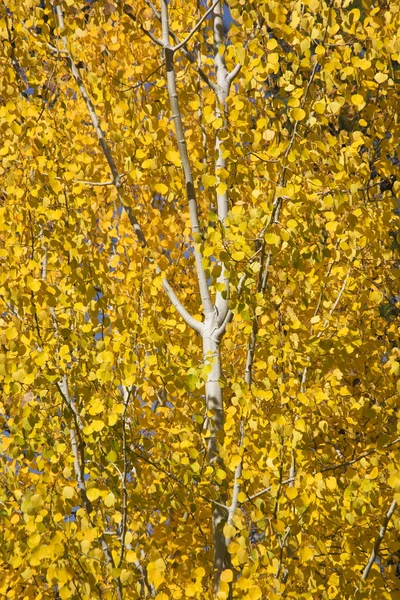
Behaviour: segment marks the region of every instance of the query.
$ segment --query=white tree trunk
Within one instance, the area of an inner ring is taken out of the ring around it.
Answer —
[[[208,414],[208,429],[209,433],[208,444],[208,457],[209,463],[215,469],[224,467],[220,455],[219,446],[223,444],[224,432],[224,418],[223,395],[220,381],[222,374],[220,351],[220,341],[217,335],[219,325],[215,313],[206,319],[202,335],[204,362],[212,366],[205,385],[206,399],[206,406]],[[212,519],[214,546],[214,555],[213,559],[215,580],[215,591],[218,592],[221,573],[228,565],[228,560],[226,541],[223,531],[224,526],[227,520],[227,513],[221,506],[214,504]],[[223,484],[218,486],[220,494],[217,499],[219,503],[226,505],[226,491]]]

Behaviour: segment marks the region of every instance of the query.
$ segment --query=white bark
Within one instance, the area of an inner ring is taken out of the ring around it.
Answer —
[[[392,503],[383,520],[382,526],[376,539],[368,562],[363,572],[362,577],[362,581],[366,581],[368,577],[370,571],[377,558],[380,546],[382,542],[386,532],[388,525],[393,514],[397,506],[396,500],[393,500]]]
[[[215,336],[218,324],[214,314],[210,319],[206,319],[204,330],[202,334],[204,362],[210,364],[212,368],[208,376],[205,387],[206,397],[206,408],[209,415],[208,420],[208,429],[209,433],[208,444],[208,463],[215,468],[223,465],[220,457],[219,446],[223,444],[224,424],[224,417],[223,396],[220,381],[222,374],[219,339]],[[212,517],[213,537],[213,561],[215,581],[215,591],[218,592],[221,572],[228,566],[227,544],[223,531],[227,518],[227,512],[218,504],[214,504]],[[226,495],[223,490],[220,499],[225,505]]]
[[[230,83],[228,70],[227,70],[224,53],[219,52],[224,43],[223,12],[222,2],[220,1],[214,5],[213,16],[214,42],[214,62],[217,80],[217,85],[216,96],[217,94],[215,117],[223,120],[223,128],[227,126],[226,109],[226,101],[229,94]],[[229,281],[223,264],[221,264],[221,273],[218,279],[217,283],[224,285],[226,291],[222,292],[218,291],[216,295],[216,307],[222,323],[225,318],[228,308]],[[216,158],[216,163],[217,185],[224,182],[219,176],[220,171],[226,168],[226,160],[223,153],[223,144],[219,135],[220,129],[216,134],[215,150]],[[229,204],[227,190],[223,193],[216,193],[218,220],[224,227],[229,208]]]

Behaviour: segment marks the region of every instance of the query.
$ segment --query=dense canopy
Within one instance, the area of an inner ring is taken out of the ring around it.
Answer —
[[[400,3],[396,0],[130,0],[0,0],[0,448],[0,597],[19,600],[256,599],[399,599],[400,466],[399,221]]]

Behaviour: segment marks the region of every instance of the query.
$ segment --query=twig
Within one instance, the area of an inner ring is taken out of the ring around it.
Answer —
[[[273,485],[271,485],[251,496],[249,496],[244,502],[240,503],[243,504],[248,501],[252,501],[268,492],[272,489]],[[295,480],[295,478],[291,477],[287,479],[281,482],[280,481],[280,486],[286,485],[289,484]]]
[[[313,476],[317,473],[321,473],[342,468],[348,467],[362,459],[375,453],[380,450],[376,448],[364,452],[353,459],[347,461],[322,468],[314,471]],[[383,446],[384,449],[388,448],[400,442],[400,436],[393,441]]]

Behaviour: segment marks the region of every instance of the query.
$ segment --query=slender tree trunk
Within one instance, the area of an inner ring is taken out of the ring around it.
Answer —
[[[218,325],[216,317],[213,315],[205,321],[205,326],[202,337],[204,361],[212,367],[207,379],[205,387],[206,397],[206,407],[209,415],[208,428],[209,433],[208,444],[208,463],[216,469],[223,466],[222,460],[220,456],[219,447],[223,443],[224,433],[224,413],[222,388],[220,384],[222,373],[220,350],[220,341],[216,335]],[[214,575],[215,591],[218,592],[221,573],[228,565],[226,540],[223,531],[227,518],[227,514],[222,507],[214,504],[212,519],[214,546]],[[224,482],[217,487],[220,491],[218,501],[222,504],[226,504],[227,497]]]

